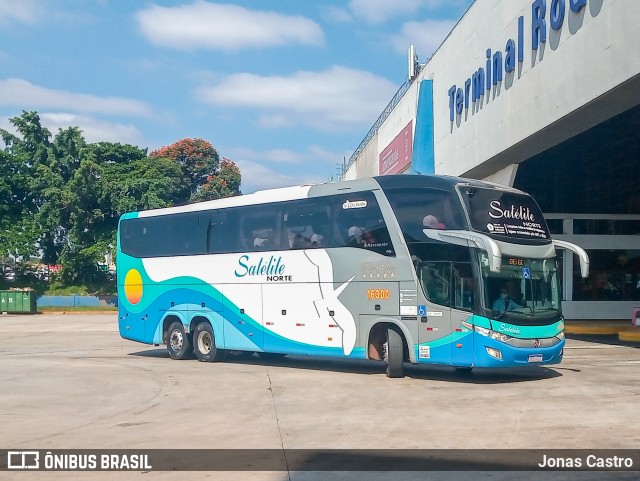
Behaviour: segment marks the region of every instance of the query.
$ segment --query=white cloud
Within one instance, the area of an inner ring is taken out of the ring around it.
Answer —
[[[403,24],[400,33],[392,37],[392,43],[396,51],[400,53],[405,53],[409,45],[414,44],[416,47],[416,51],[421,61],[427,60],[435,51],[439,47],[455,25],[456,22],[452,20],[427,20],[420,22],[407,22]]]
[[[351,22],[353,19],[352,15],[346,9],[334,6],[325,6],[320,8],[324,18],[331,21],[342,23]]]
[[[43,12],[43,5],[41,1],[35,0],[0,0],[0,24],[7,24],[15,22],[30,24],[35,24],[41,16]]]
[[[265,115],[276,117],[281,125],[284,120],[294,124],[302,123],[326,130],[334,130],[353,125],[369,124],[374,121],[397,89],[397,85],[387,79],[366,71],[334,66],[322,72],[299,71],[290,76],[261,76],[249,73],[234,74],[224,79],[216,85],[201,87],[195,90],[196,96],[202,101],[221,106],[253,108],[266,111]]]
[[[291,186],[305,184],[316,184],[327,180],[317,176],[306,174],[287,174],[276,171],[260,163],[244,159],[239,160],[234,160],[240,169],[242,178],[241,187],[241,191],[246,194],[259,190]]]
[[[46,21],[48,23],[54,22],[70,24],[87,24],[99,20],[95,16],[79,8],[75,10],[65,10],[60,1],[56,2],[52,0],[0,0],[0,25],[8,25],[18,23],[30,25],[40,24]]]
[[[257,124],[261,127],[272,128],[276,128],[289,127],[296,124],[295,123],[294,119],[286,115],[277,114],[273,115],[263,115],[259,116],[257,120]]]
[[[352,150],[345,151],[341,152],[336,152],[328,150],[318,146],[313,145],[309,147],[309,153],[312,158],[333,164],[337,164],[342,163],[345,158],[348,159],[352,153]]]
[[[211,3],[199,0],[192,4],[173,7],[165,7],[154,5],[137,13],[137,20],[142,33],[150,42],[156,45],[181,49],[202,48],[227,51],[235,51],[245,48],[255,48],[284,45],[290,43],[300,43],[310,45],[321,45],[324,41],[324,33],[318,24],[311,20],[301,16],[285,15],[273,12],[250,10],[236,5]]]
[[[350,9],[356,17],[360,18],[369,23],[380,23],[397,16],[405,16],[414,14],[423,8],[434,9],[444,6],[450,6],[462,4],[462,0],[363,0],[351,0],[349,4]]]
[[[50,89],[35,85],[27,81],[13,78],[15,79],[0,80],[0,106],[8,106],[24,108],[49,109],[62,109],[87,113],[116,114],[120,115],[149,116],[153,115],[152,109],[146,104],[140,101],[118,97],[103,97],[87,94],[76,93],[67,91]]]
[[[60,128],[64,129],[71,126],[76,126],[80,128],[87,143],[98,142],[102,141],[123,143],[135,145],[140,145],[143,141],[142,134],[134,125],[109,122],[88,116],[81,116],[68,113],[39,113],[42,124],[48,128],[54,136]]]
[[[304,156],[298,152],[287,149],[272,149],[260,152],[247,148],[238,148],[231,151],[233,156],[237,156],[249,160],[258,160],[286,164],[296,164],[300,163],[304,160]]]
[[[342,162],[344,156],[350,155],[350,152],[334,152],[315,145],[310,145],[306,152],[302,152],[285,149],[273,149],[262,151],[258,151],[244,147],[229,149],[229,155],[233,158],[239,158],[255,162],[268,162],[280,164],[309,164],[316,165],[319,163],[337,164]]]
[[[79,127],[87,143],[100,142],[112,142],[125,143],[140,146],[143,142],[142,135],[136,127],[130,124],[124,124],[108,122],[89,116],[81,116],[69,113],[61,112],[39,113],[42,126],[48,129],[54,137],[58,132],[58,129],[65,129],[69,127]],[[17,134],[15,127],[9,123],[8,118],[0,118],[0,127],[14,134]]]

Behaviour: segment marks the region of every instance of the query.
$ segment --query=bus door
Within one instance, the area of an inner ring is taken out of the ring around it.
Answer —
[[[473,275],[470,262],[433,261],[419,263],[418,273],[423,290],[427,298],[426,306],[418,306],[418,315],[421,321],[418,357],[420,362],[427,362],[460,366],[471,365],[473,350],[471,331],[462,323],[468,323],[472,315],[471,311],[473,304]]]
[[[470,262],[451,262],[451,279],[452,286],[451,295],[451,327],[452,331],[451,354],[451,364],[457,367],[470,367],[473,363],[473,352],[472,311],[474,303],[474,293],[473,270]]]
[[[425,305],[418,305],[418,317],[421,321],[420,326],[418,354],[418,361],[423,363],[450,364],[451,360],[450,337],[451,331],[451,309],[450,305],[451,285],[451,261],[429,261],[420,263],[417,270],[420,283],[427,300]]]

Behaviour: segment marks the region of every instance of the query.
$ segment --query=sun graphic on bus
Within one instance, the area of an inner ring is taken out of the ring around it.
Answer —
[[[124,287],[125,295],[128,301],[132,304],[136,304],[140,302],[142,296],[143,290],[142,277],[138,270],[132,269],[127,272],[124,283]]]

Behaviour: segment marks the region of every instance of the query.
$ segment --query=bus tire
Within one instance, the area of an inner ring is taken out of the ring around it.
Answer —
[[[403,363],[404,357],[402,337],[398,331],[392,328],[387,328],[387,341],[385,344],[385,355],[384,359],[386,363],[386,375],[390,378],[400,378],[404,377]]]
[[[215,345],[215,337],[211,325],[207,322],[201,322],[194,328],[193,336],[194,352],[199,361],[206,362],[214,362],[223,360],[227,351],[219,350]]]
[[[184,328],[181,322],[176,321],[171,324],[168,329],[166,341],[167,349],[172,359],[181,360],[186,358],[190,355],[191,349],[191,344],[189,336],[185,333]]]

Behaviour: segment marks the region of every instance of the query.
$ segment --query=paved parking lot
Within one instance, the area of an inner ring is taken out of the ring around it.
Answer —
[[[153,448],[270,448],[274,449],[433,448],[638,448],[640,444],[640,348],[568,339],[564,363],[558,367],[495,371],[475,371],[466,377],[446,368],[408,367],[405,379],[387,379],[382,364],[362,361],[330,361],[296,356],[268,363],[256,357],[234,356],[224,363],[206,364],[195,360],[171,361],[163,348],[143,345],[119,338],[115,314],[107,315],[72,315],[0,316],[0,378],[3,384],[0,399],[0,447],[8,449]],[[141,479],[139,473],[4,473],[6,479]],[[328,479],[325,473],[265,473],[254,473],[250,479]],[[187,473],[152,473],[143,479],[186,479]],[[248,473],[206,473],[216,479],[249,479]],[[562,473],[561,479],[603,479],[586,473]],[[414,479],[460,479],[445,473],[430,473]],[[519,479],[549,479],[549,473],[539,473]],[[636,479],[637,474],[623,473],[615,479]],[[506,473],[493,475],[491,479],[511,479]],[[356,479],[378,479],[371,472]],[[193,479],[205,479],[205,473],[193,473]]]

